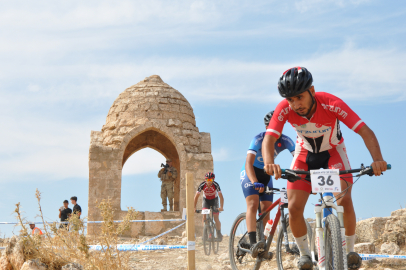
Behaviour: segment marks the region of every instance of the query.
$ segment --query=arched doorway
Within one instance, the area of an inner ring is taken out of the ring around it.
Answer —
[[[131,156],[132,155],[142,149],[149,147],[157,151],[163,155],[166,159],[170,158],[173,162],[173,166],[178,170],[178,176],[175,181],[174,186],[174,211],[179,211],[179,204],[180,182],[180,177],[181,173],[180,168],[180,162],[178,153],[174,144],[164,135],[158,131],[152,129],[141,133],[137,136],[132,139],[127,145],[124,152],[123,156],[122,167]],[[157,161],[157,167],[159,171],[160,162]]]
[[[165,157],[160,153],[152,148],[146,147],[134,153],[128,158],[123,167],[122,172],[121,197],[121,210],[126,212],[129,206],[139,211],[159,212],[162,207],[160,195],[161,184],[160,180],[157,176],[157,174],[160,169],[160,164],[166,161]]]

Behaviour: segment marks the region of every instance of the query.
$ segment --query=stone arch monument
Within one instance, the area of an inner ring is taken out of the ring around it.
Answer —
[[[185,173],[194,173],[196,189],[199,183],[204,180],[204,174],[208,171],[213,171],[213,159],[211,153],[211,139],[209,133],[198,132],[192,107],[182,94],[167,84],[157,75],[153,75],[128,88],[118,96],[109,110],[105,124],[100,131],[92,131],[89,153],[89,195],[88,208],[89,220],[101,220],[101,216],[96,203],[104,199],[111,199],[116,220],[122,219],[126,212],[121,210],[121,183],[122,169],[126,161],[132,154],[145,147],[149,147],[159,152],[164,156],[173,160],[173,165],[179,172],[174,186],[174,209],[178,217],[186,204],[186,196]],[[133,223],[130,235],[135,236],[139,234],[149,234],[143,223]],[[161,213],[140,212],[139,219],[159,219],[163,217]],[[88,234],[96,234],[97,225],[88,226]],[[141,206],[132,206],[138,211],[142,211]],[[164,228],[154,230],[153,234],[161,232]],[[151,198],[151,200],[162,200],[159,198]],[[160,168],[157,162],[157,173]],[[196,222],[197,227],[202,222]]]

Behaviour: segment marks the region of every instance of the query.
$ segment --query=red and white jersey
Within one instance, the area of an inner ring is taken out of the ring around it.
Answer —
[[[221,193],[220,187],[218,183],[214,181],[213,182],[210,186],[210,187],[207,185],[206,180],[199,185],[199,186],[197,190],[197,193],[201,193],[203,190],[203,197],[207,199],[208,200],[215,199],[218,195],[218,193]]]
[[[331,94],[323,92],[316,92],[315,97],[317,104],[316,111],[309,121],[306,117],[300,116],[291,109],[286,99],[280,102],[277,107],[267,129],[266,135],[271,135],[278,138],[282,132],[285,122],[288,121],[296,131],[298,135],[297,145],[313,153],[317,153],[329,150],[342,143],[343,139],[339,123],[342,122],[349,128],[357,132],[365,124],[360,118],[347,104],[337,97]]]

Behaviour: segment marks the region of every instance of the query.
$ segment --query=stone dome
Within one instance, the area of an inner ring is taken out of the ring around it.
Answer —
[[[106,123],[102,128],[102,145],[117,148],[121,144],[123,137],[131,130],[138,126],[146,124],[148,122],[156,123],[163,126],[171,127],[174,133],[182,136],[184,141],[184,145],[189,145],[190,141],[185,137],[199,138],[199,131],[196,125],[195,117],[191,106],[185,97],[178,91],[167,84],[157,75],[153,75],[148,77],[136,84],[128,88],[120,94],[114,102],[109,111],[107,116]]]

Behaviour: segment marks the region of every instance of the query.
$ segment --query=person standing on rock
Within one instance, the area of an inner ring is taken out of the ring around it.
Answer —
[[[173,211],[174,186],[174,182],[177,177],[177,172],[176,168],[172,166],[172,160],[167,158],[165,167],[160,170],[158,174],[158,176],[161,180],[162,184],[161,185],[161,196],[163,208],[161,211],[167,211],[167,199],[168,197],[170,207],[170,211]]]

